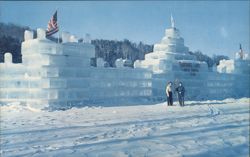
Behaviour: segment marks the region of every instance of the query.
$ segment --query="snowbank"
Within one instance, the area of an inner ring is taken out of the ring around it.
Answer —
[[[153,105],[130,106],[116,107],[94,107],[74,108],[64,111],[55,111],[51,112],[42,110],[37,110],[18,103],[11,104],[0,107],[1,115],[1,147],[0,156],[61,156],[104,156],[110,157],[124,156],[131,157],[144,156],[161,157],[186,156],[190,157],[205,156],[228,156],[246,157],[249,153],[249,98],[244,98],[240,99],[228,99],[221,101],[189,101],[185,107],[174,106],[169,107],[164,103]]]

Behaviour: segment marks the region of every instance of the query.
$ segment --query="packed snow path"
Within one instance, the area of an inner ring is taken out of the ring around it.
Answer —
[[[59,156],[114,157],[171,157],[181,156],[192,157],[216,156],[221,157],[247,157],[249,153],[249,103],[250,99],[243,98],[238,100],[228,99],[220,101],[187,102],[187,106],[183,107],[175,106],[168,107],[165,103],[154,105],[114,107],[87,107],[78,109],[74,108],[64,111],[56,111],[52,112],[36,110],[27,106],[23,106],[16,104],[1,107],[1,134],[1,149],[0,156]]]

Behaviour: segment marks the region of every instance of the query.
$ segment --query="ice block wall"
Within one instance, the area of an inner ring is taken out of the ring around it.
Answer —
[[[5,61],[4,63],[0,63],[0,104],[5,104],[10,102],[17,101],[17,99],[21,101],[25,101],[26,99],[27,94],[25,90],[26,87],[28,87],[28,82],[25,80],[24,75],[24,74],[26,70],[25,66],[21,64],[13,64],[12,61],[12,57],[11,53],[5,53]]]
[[[169,71],[164,73],[154,74],[152,76],[152,95],[153,99],[160,101],[165,101],[166,99],[166,87],[167,83],[171,81],[173,84],[174,98],[177,102],[177,96],[174,90],[180,82],[182,82],[186,90],[185,97],[186,100],[200,100],[205,97],[206,93],[207,95],[205,80],[206,80],[206,76],[201,73],[194,73],[196,74],[180,71]]]
[[[90,62],[91,58],[95,57],[95,47],[89,43],[78,43],[76,38],[67,33],[62,34],[63,42],[61,43],[56,43],[46,39],[44,30],[38,28],[37,33],[37,38],[33,40],[33,33],[28,31],[25,32],[25,40],[22,44],[23,63],[19,65],[12,65],[5,64],[1,65],[1,82],[0,102],[17,101],[22,101],[38,108],[43,108],[47,106],[54,109],[74,106],[95,105],[108,105],[133,104],[143,99],[144,100],[151,96],[151,72],[142,69],[122,68],[105,68],[103,64],[98,64],[98,67],[91,67]]]
[[[221,73],[217,77],[221,78],[221,80],[225,80],[219,84],[217,84],[218,87],[222,87],[218,90],[220,90],[224,88],[224,90],[223,94],[219,94],[222,95],[229,92],[227,91],[230,91],[230,95],[233,97],[249,97],[250,95],[250,90],[248,87],[248,86],[250,83],[250,59],[246,57],[247,58],[242,58],[242,59],[237,56],[238,53],[236,53],[236,57],[235,60],[221,60],[218,66],[217,67],[217,72]],[[224,84],[227,82],[229,82],[228,81],[232,81],[229,83],[232,85],[228,86]],[[226,90],[225,87],[228,87]]]
[[[90,85],[89,94],[90,101],[94,104],[104,104],[109,105],[118,104],[122,105],[137,104],[142,104],[150,98],[152,94],[152,73],[143,69],[121,68],[94,68],[91,72],[91,79],[89,85]]]

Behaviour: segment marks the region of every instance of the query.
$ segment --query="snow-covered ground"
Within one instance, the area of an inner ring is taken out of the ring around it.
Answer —
[[[204,157],[208,156],[229,157],[247,157],[249,153],[249,98],[244,98],[240,99],[228,99],[221,101],[217,101],[187,102],[185,107],[173,106],[169,107],[164,103],[153,105],[130,106],[114,107],[94,107],[74,108],[64,111],[56,111],[52,112],[39,110],[26,106],[19,105],[18,103],[0,107],[1,113],[1,134],[1,149],[0,156],[63,156],[114,157],[139,157],[143,156],[150,157],[174,157],[178,156],[193,157]]]

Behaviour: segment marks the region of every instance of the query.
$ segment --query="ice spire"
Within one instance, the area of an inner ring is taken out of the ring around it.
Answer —
[[[174,28],[175,28],[175,23],[171,12],[171,27]]]
[[[240,49],[239,56],[240,54],[240,59],[243,59],[244,55],[241,44],[240,45]]]

